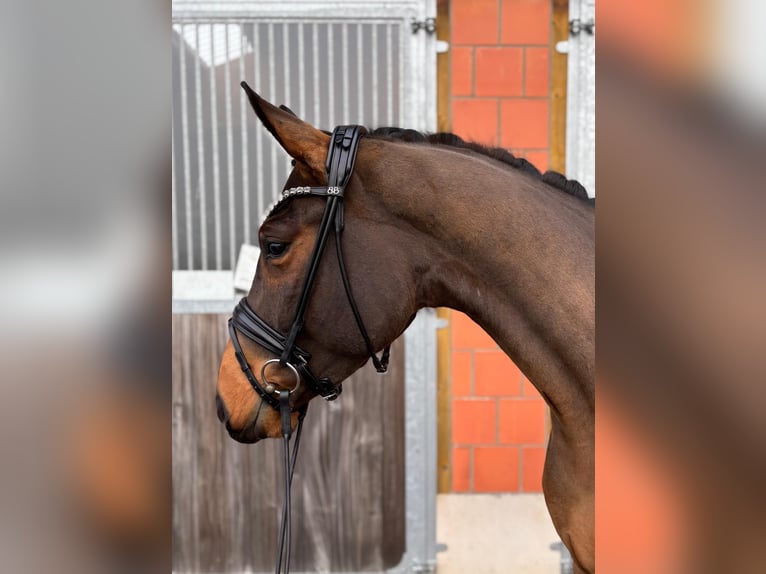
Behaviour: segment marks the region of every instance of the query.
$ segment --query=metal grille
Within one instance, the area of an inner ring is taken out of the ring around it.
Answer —
[[[254,242],[263,211],[277,196],[290,170],[290,159],[260,125],[238,84],[245,79],[258,93],[275,104],[285,103],[300,117],[322,129],[331,130],[337,124],[356,123],[372,127],[400,124],[400,76],[401,20],[358,23],[325,21],[314,22],[233,20],[203,22],[197,20],[173,24],[173,164],[172,197],[173,270],[233,270],[240,244]]]

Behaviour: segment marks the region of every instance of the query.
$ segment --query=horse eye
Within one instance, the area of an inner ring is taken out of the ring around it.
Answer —
[[[267,257],[278,257],[282,255],[286,251],[288,244],[279,242],[271,242],[267,244]]]

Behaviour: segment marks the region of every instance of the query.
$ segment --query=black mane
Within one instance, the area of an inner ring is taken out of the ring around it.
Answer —
[[[540,172],[535,166],[525,159],[516,157],[505,149],[488,147],[472,142],[468,142],[453,133],[442,132],[430,134],[425,134],[415,130],[390,127],[382,127],[368,132],[371,137],[409,142],[442,145],[471,150],[477,153],[499,161],[530,175],[559,190],[576,197],[590,204],[595,206],[595,198],[590,198],[585,189],[580,183],[574,180],[569,180],[562,174],[552,171]]]

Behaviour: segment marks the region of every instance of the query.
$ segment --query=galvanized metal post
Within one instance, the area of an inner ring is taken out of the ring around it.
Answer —
[[[395,125],[427,131],[436,131],[436,37],[424,28],[413,31],[411,21],[425,21],[436,16],[436,0],[386,0],[374,3],[362,0],[224,1],[174,0],[173,25],[180,38],[179,66],[180,134],[174,134],[173,146],[180,145],[182,161],[173,171],[173,313],[229,313],[234,304],[233,271],[239,246],[249,240],[248,226],[259,222],[249,220],[250,205],[257,205],[259,212],[276,197],[286,172],[278,162],[281,153],[275,141],[257,131],[255,138],[248,142],[247,127],[250,118],[241,93],[230,89],[238,83],[235,72],[245,77],[244,54],[255,52],[253,72],[256,83],[268,76],[263,86],[255,85],[268,98],[274,99],[278,73],[287,99],[297,93],[296,100],[282,102],[310,115],[323,129],[330,129],[338,119],[334,105],[339,97],[344,121],[371,125]],[[405,334],[406,360],[406,455],[406,551],[400,563],[390,573],[433,572],[435,568],[436,432],[436,314],[432,309],[422,310]],[[357,44],[355,97],[359,100],[356,117],[351,117],[348,45]],[[297,50],[299,82],[308,81],[306,68],[310,60],[314,91],[309,100],[302,84],[295,85],[290,71],[291,53]],[[223,65],[223,106],[220,116],[216,100],[216,69]],[[372,82],[364,84],[361,55],[372,55]],[[202,90],[200,71],[203,62],[210,67],[210,90]],[[208,217],[205,209],[208,193],[211,197],[214,215],[211,234],[207,234]],[[319,54],[330,60],[327,71],[337,77],[319,75]],[[307,60],[304,25],[310,24],[311,59]],[[250,162],[254,164],[257,189],[250,189]],[[344,51],[334,49],[334,30],[336,25]],[[294,43],[288,26],[295,23],[299,36]],[[205,162],[211,153],[212,174],[205,174]],[[281,27],[283,41],[278,50],[275,31]],[[208,253],[214,254],[214,270],[208,270]],[[225,145],[218,146],[219,127],[224,135]],[[319,34],[323,26],[326,31],[326,47]],[[202,144],[208,129],[211,145]],[[252,45],[248,43],[246,30],[252,30]],[[195,89],[193,106],[187,89]],[[196,133],[196,147],[192,144],[191,135]],[[237,72],[229,63],[239,63]]]
[[[570,31],[568,43],[569,65],[568,63],[567,108],[566,169],[568,177],[576,179],[582,183],[591,195],[595,195],[595,0],[569,0],[569,11]]]

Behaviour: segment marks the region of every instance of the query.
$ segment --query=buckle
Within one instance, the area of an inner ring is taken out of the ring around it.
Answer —
[[[338,398],[342,391],[342,385],[335,386],[327,379],[321,379],[317,381],[317,389],[320,395],[324,399],[328,401],[333,401]]]

